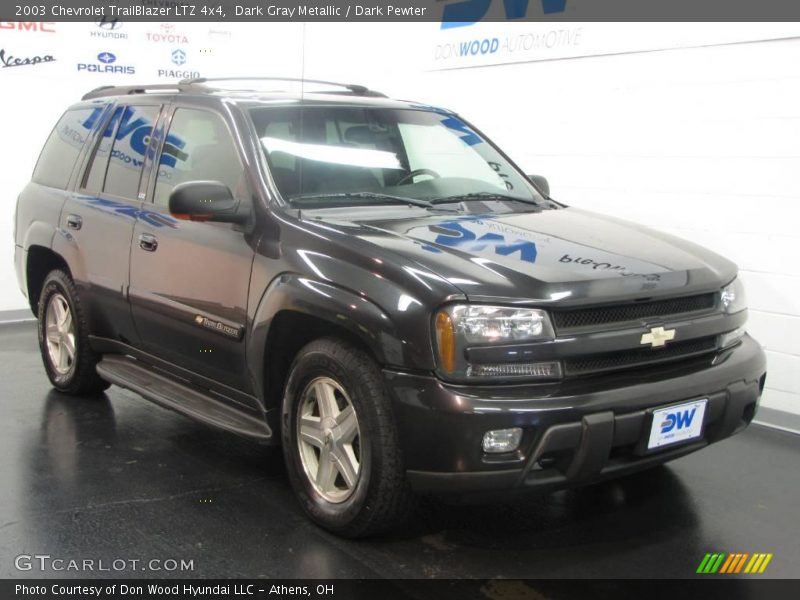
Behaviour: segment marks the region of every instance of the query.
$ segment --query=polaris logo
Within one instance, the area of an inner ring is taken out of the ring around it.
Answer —
[[[95,73],[107,73],[129,75],[135,74],[135,67],[128,65],[121,65],[115,64],[117,61],[117,56],[110,52],[101,52],[96,56],[98,63],[77,63],[77,70]]]

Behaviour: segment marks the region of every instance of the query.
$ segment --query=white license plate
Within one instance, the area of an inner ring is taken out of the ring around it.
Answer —
[[[701,399],[680,405],[676,405],[654,411],[652,424],[647,449],[653,449],[698,438],[701,436],[707,399]]]

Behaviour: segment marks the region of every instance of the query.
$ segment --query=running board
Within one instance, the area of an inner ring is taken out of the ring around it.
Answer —
[[[101,377],[111,383],[130,390],[153,402],[207,424],[264,442],[272,439],[272,433],[266,422],[243,413],[196,389],[175,381],[155,371],[150,367],[132,358],[120,355],[105,355],[95,368]]]

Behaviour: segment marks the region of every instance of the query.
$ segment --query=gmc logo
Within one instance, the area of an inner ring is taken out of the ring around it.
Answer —
[[[6,22],[0,21],[0,30],[11,30],[48,33],[55,33],[55,22]]]
[[[493,0],[462,0],[445,6],[443,11],[441,28],[446,29],[471,25],[485,17]],[[529,0],[503,0],[506,20],[522,19],[527,15]],[[540,0],[543,13],[547,14],[565,12],[567,0]]]

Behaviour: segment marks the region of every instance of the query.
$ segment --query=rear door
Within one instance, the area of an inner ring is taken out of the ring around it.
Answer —
[[[246,375],[244,336],[247,322],[247,302],[255,239],[239,225],[178,220],[168,210],[168,195],[177,184],[199,180],[214,180],[226,184],[236,196],[250,204],[252,196],[231,126],[222,114],[204,107],[178,106],[171,113],[165,141],[157,165],[153,170],[144,211],[134,227],[131,255],[130,296],[133,317],[145,351],[182,368],[248,394],[253,388]]]
[[[84,168],[75,186],[75,191],[68,199],[61,212],[61,227],[71,235],[76,243],[84,276],[78,284],[81,289],[81,297],[87,305],[93,334],[102,337],[132,343],[137,339],[127,298],[129,271],[130,245],[134,227],[142,202],[139,198],[143,162],[146,149],[162,109],[162,104],[143,100],[126,104],[118,104],[104,114],[105,122],[94,146],[88,154]]]

